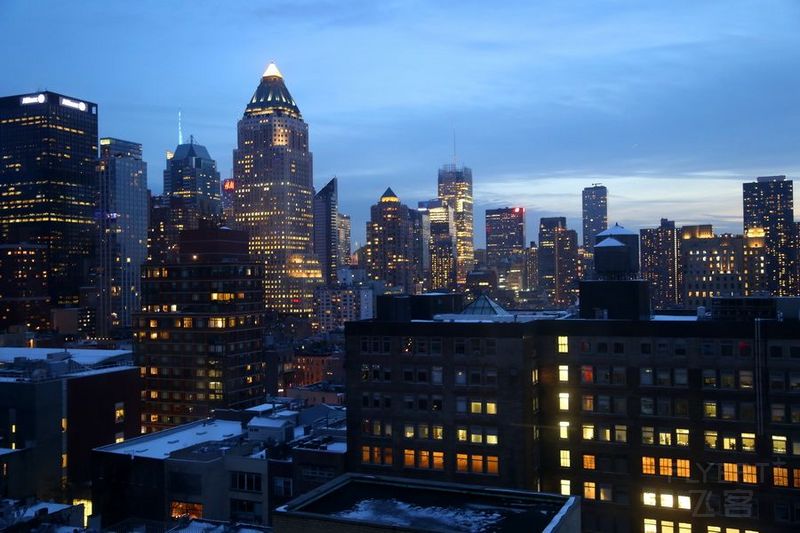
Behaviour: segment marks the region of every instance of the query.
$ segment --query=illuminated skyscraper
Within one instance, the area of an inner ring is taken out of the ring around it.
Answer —
[[[223,180],[222,185],[221,198],[222,214],[223,224],[234,224],[234,217],[235,193],[236,184],[234,179],[231,178]]]
[[[314,253],[321,266],[322,278],[328,286],[337,282],[337,270],[339,266],[339,259],[338,196],[337,179],[333,178],[320,191],[315,194],[313,202],[314,236]]]
[[[764,237],[764,255],[766,260],[763,287],[776,296],[788,296],[796,293],[795,266],[797,252],[795,242],[795,228],[793,206],[793,182],[782,176],[757,177],[757,182],[743,183],[743,218],[745,235],[763,233]]]
[[[377,203],[371,207],[371,218],[366,227],[367,242],[366,247],[366,269],[370,279],[385,281],[388,286],[398,288],[412,294],[415,288],[416,263],[413,251],[413,232],[410,209],[402,203],[389,187]]]
[[[221,201],[220,176],[216,164],[205,147],[194,142],[194,138],[190,136],[190,144],[180,144],[167,160],[164,175],[164,196],[170,199],[170,207],[172,211],[172,223],[178,231],[218,225],[221,220]]]
[[[716,236],[711,225],[700,225],[684,226],[678,231],[679,240],[678,244],[681,300],[685,308],[694,310],[701,306],[711,309],[713,297],[743,296],[744,292],[744,268],[743,239],[741,235],[722,234]]]
[[[525,248],[524,230],[525,220],[525,210],[521,207],[505,207],[507,208],[490,209],[486,210],[485,226],[486,236],[486,249],[488,266],[492,268],[503,268],[519,253]]]
[[[236,199],[234,213],[236,226],[249,232],[251,254],[265,265],[265,299],[267,309],[280,315],[310,316],[312,312],[313,288],[321,279],[320,267],[312,252],[313,219],[312,206],[313,196],[312,155],[309,150],[308,127],[286,86],[282,75],[274,63],[269,64],[238,125],[238,147],[234,153],[234,178],[236,182]]]
[[[644,228],[640,230],[641,264],[641,272],[642,278],[649,281],[652,300],[652,308],[657,310],[673,308],[677,305],[680,299],[679,268],[678,234],[674,222],[667,219],[661,219],[660,226],[656,228]]]
[[[425,222],[428,226],[426,233],[428,237],[427,243],[429,263],[429,271],[426,276],[428,288],[432,290],[450,290],[456,288],[456,243],[454,213],[446,201],[440,199],[418,202],[418,210],[426,212]]]
[[[95,104],[51,92],[45,92],[0,98],[0,196],[0,244],[28,243],[47,247],[42,269],[47,272],[48,286],[52,304],[66,306],[78,305],[80,288],[88,282],[94,254],[97,226],[95,215],[97,200],[97,108]]]
[[[538,267],[539,283],[538,289],[544,293],[550,305],[558,307],[563,307],[572,304],[577,294],[578,268],[578,255],[577,232],[567,229],[565,217],[545,217],[540,219],[539,234]]]
[[[607,229],[608,225],[607,220],[607,189],[604,185],[595,184],[582,190],[583,241],[583,248],[592,253],[594,247],[596,235],[601,232]]]
[[[97,334],[101,337],[107,337],[114,332],[131,326],[131,315],[140,308],[140,267],[146,261],[149,211],[149,196],[147,188],[147,165],[142,159],[141,144],[105,137],[100,141],[99,184],[99,243],[97,273],[98,305],[97,312]]]
[[[463,286],[466,282],[467,273],[471,271],[474,265],[474,233],[473,210],[473,193],[472,170],[467,167],[459,167],[453,164],[442,166],[438,174],[438,195],[439,199],[446,201],[453,211],[455,228],[457,271],[456,276],[458,285]]]
[[[339,236],[338,235],[339,257],[340,265],[350,265],[352,252],[351,247],[351,219],[349,215],[340,213],[339,212],[337,225]]]

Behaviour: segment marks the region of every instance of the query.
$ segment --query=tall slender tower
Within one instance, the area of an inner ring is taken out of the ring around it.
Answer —
[[[335,177],[314,196],[313,205],[314,235],[314,252],[321,266],[322,277],[324,282],[329,285],[334,284],[337,280],[337,271],[339,263],[338,193],[337,180]]]
[[[583,243],[584,249],[592,253],[595,242],[595,236],[608,228],[607,218],[607,189],[604,185],[595,184],[590,187],[584,188],[582,192]]]
[[[675,222],[662,218],[658,228],[640,228],[641,270],[642,278],[649,281],[653,308],[658,310],[671,308],[676,306],[680,299],[681,289],[679,281],[680,274],[679,265],[679,242]]]
[[[111,138],[101,138],[100,142],[99,183],[99,243],[97,273],[98,293],[97,332],[102,338],[130,327],[132,314],[140,309],[140,267],[146,261],[149,211],[149,195],[147,189],[147,164],[142,159],[142,144]]]
[[[413,230],[410,209],[400,201],[391,188],[387,188],[377,204],[371,206],[371,220],[367,222],[366,267],[370,279],[385,281],[389,286],[399,288],[408,293],[413,293],[416,267],[413,249]]]
[[[262,77],[238,124],[238,147],[234,152],[234,177],[236,185],[234,215],[236,226],[249,232],[249,249],[254,258],[265,263],[265,301],[267,309],[279,315],[309,317],[313,309],[313,288],[321,279],[320,266],[312,254],[313,216],[312,210],[313,194],[312,155],[309,150],[308,129],[296,104],[284,83],[284,78],[274,63],[270,63]]]
[[[463,286],[466,282],[467,273],[471,271],[474,265],[474,235],[473,212],[473,191],[472,170],[465,166],[460,168],[454,164],[443,165],[438,172],[438,197],[449,205],[453,212],[456,242],[456,260],[457,264],[456,277],[458,286]]]

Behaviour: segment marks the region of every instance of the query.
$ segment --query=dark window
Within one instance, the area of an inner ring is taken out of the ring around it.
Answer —
[[[676,398],[674,401],[674,415],[681,417],[688,417],[689,414],[688,401],[686,398]]]
[[[642,343],[641,346],[641,353],[644,354],[651,354],[652,352],[652,344],[650,343]]]
[[[774,345],[769,347],[769,353],[770,357],[775,358],[779,358],[783,357],[783,346]]]
[[[233,490],[249,492],[261,492],[262,488],[262,477],[260,473],[242,472],[231,472],[231,489]]]
[[[723,356],[732,356],[733,354],[733,345],[729,343],[724,343],[720,345],[720,354]]]
[[[616,354],[620,354],[624,353],[624,344],[620,342],[615,342],[613,346],[614,353]]]
[[[608,344],[605,342],[599,342],[597,345],[597,353],[607,353],[608,351]]]

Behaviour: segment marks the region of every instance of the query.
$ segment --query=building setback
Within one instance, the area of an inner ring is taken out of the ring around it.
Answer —
[[[49,295],[53,306],[77,306],[79,299],[79,289],[88,282],[93,260],[97,226],[95,218],[98,191],[96,170],[98,142],[96,104],[52,92],[44,92],[0,98],[0,158],[3,162],[0,172],[0,195],[4,199],[0,206],[0,244],[30,243],[46,246],[47,250],[41,269],[47,273]],[[0,287],[1,295],[7,292],[5,287]]]
[[[349,461],[355,472],[527,489],[583,496],[583,531],[756,531],[764,533],[797,529],[796,491],[800,484],[800,435],[795,430],[800,414],[792,395],[800,386],[800,338],[796,320],[776,319],[798,315],[798,301],[715,299],[711,318],[661,316],[651,319],[576,319],[561,315],[510,313],[482,298],[459,314],[443,314],[435,319],[361,321],[346,325],[348,442]],[[729,503],[739,495],[744,503],[735,510]],[[641,281],[587,282],[635,285]],[[617,291],[607,297],[620,299]]]
[[[143,376],[142,432],[149,432],[207,417],[215,408],[245,408],[260,402],[265,393],[264,372],[265,367],[264,334],[263,265],[249,259],[246,234],[225,228],[208,229],[181,232],[179,262],[145,267],[142,282],[142,312],[136,315],[135,345],[137,360]]]
[[[99,178],[99,237],[97,275],[98,302],[97,311],[97,335],[103,338],[130,330],[132,313],[140,309],[140,268],[147,258],[147,245],[149,210],[149,194],[147,188],[147,165],[142,159],[142,144],[111,138],[104,138],[100,140],[101,156],[98,166]]]

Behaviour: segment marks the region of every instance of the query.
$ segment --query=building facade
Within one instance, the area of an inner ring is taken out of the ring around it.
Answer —
[[[45,331],[51,328],[51,302],[48,287],[46,264],[47,246],[40,244],[20,243],[0,245],[0,331],[6,331],[13,326],[23,326],[32,331]]]
[[[308,127],[286,86],[282,74],[272,62],[265,71],[238,124],[238,146],[234,153],[234,178],[236,182],[235,226],[248,232],[250,240],[249,248],[254,259],[264,264],[266,308],[275,314],[308,317],[312,311],[313,286],[321,280],[320,266],[313,256],[313,180],[312,155],[309,150]]]
[[[466,282],[467,275],[472,269],[474,265],[474,227],[472,170],[467,167],[459,167],[454,164],[441,167],[438,174],[438,197],[449,205],[453,211],[455,229],[457,272],[456,276],[458,286],[463,286]]]
[[[590,187],[583,188],[582,195],[583,248],[591,253],[593,250],[595,242],[595,236],[608,228],[607,207],[607,188],[599,184],[595,184]]]
[[[349,266],[351,263],[352,248],[351,239],[351,219],[349,215],[341,213],[339,213],[337,219],[339,265],[342,266]]]
[[[410,209],[388,188],[376,204],[371,207],[371,217],[366,229],[367,242],[366,247],[366,269],[370,279],[385,281],[387,285],[409,293],[414,293],[417,268],[414,251],[414,237]]]
[[[220,177],[215,160],[213,160],[205,146],[195,143],[193,136],[190,136],[190,143],[178,145],[174,153],[169,152],[164,173],[164,196],[177,200],[173,205],[173,218],[172,223],[179,231],[183,230],[196,229],[201,226],[212,226],[220,223],[222,212]]]
[[[323,283],[330,285],[337,282],[337,271],[340,265],[339,252],[339,224],[337,180],[334,176],[320,191],[315,194],[313,202],[313,221],[314,251],[321,267]]]
[[[678,231],[675,226],[675,222],[667,219],[661,219],[660,226],[655,228],[644,228],[640,230],[641,264],[641,270],[642,278],[649,281],[652,293],[652,304],[654,309],[665,309],[674,308],[681,300],[681,285],[679,281],[679,270]]]
[[[427,252],[428,262],[424,277],[429,290],[454,290],[457,285],[457,240],[454,211],[448,203],[440,199],[418,202],[418,211],[425,211],[425,219],[427,240]]]
[[[110,138],[104,138],[100,140],[99,185],[99,235],[97,275],[97,336],[105,337],[128,330],[131,326],[132,313],[138,311],[140,306],[140,268],[147,258],[147,247],[149,212],[149,194],[147,188],[147,165],[142,159],[141,144]]]
[[[232,229],[200,229],[181,232],[179,262],[145,267],[142,282],[142,312],[136,315],[135,345],[137,360],[143,376],[142,432],[150,432],[207,417],[214,408],[245,408],[260,402],[265,393],[264,372],[265,367],[264,332],[263,264],[250,260],[246,234]]]
[[[96,241],[97,174],[96,169],[98,144],[96,104],[52,92],[46,91],[40,93],[11,96],[0,98],[0,158],[3,162],[0,172],[0,196],[4,199],[0,206],[0,244],[30,243],[47,246],[46,261],[40,266],[46,272],[51,303],[57,306],[78,306],[80,288],[89,282]]]

